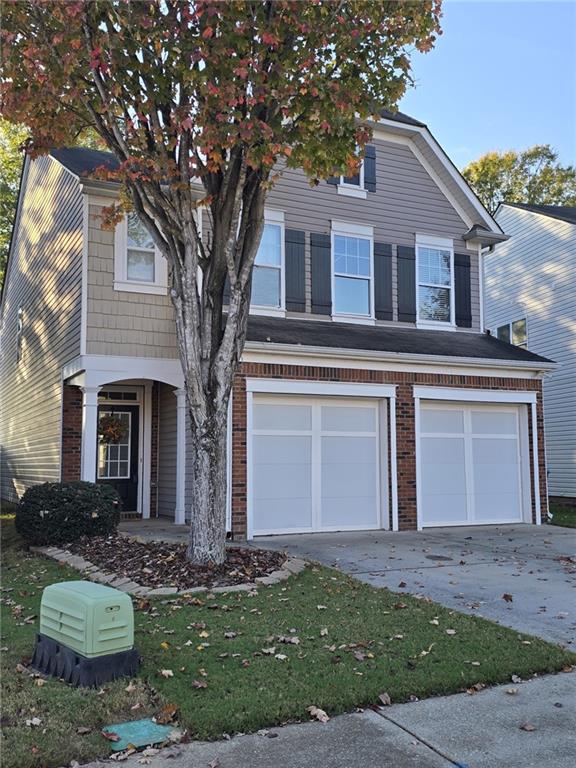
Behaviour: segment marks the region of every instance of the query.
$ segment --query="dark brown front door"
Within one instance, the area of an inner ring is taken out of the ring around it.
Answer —
[[[139,405],[107,405],[98,406],[98,437],[97,474],[98,482],[112,485],[118,492],[122,500],[123,512],[138,512],[139,432]]]

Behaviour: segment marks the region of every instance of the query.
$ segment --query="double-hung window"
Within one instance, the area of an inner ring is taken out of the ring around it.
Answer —
[[[260,244],[255,261],[252,280],[251,309],[266,312],[275,310],[281,312],[284,308],[284,212],[268,210],[265,213],[265,224]]]
[[[371,227],[333,222],[332,237],[333,285],[333,314],[359,318],[374,318],[373,307],[373,232]]]
[[[366,199],[364,159],[362,160],[357,173],[350,176],[340,176],[338,186],[338,193],[344,195]]]
[[[440,238],[417,236],[416,241],[417,318],[418,324],[434,326],[454,326],[454,261],[453,244],[451,240],[445,240]]]
[[[135,212],[130,212],[116,228],[115,239],[115,279],[114,284],[115,290],[157,294],[165,294],[167,290],[167,266],[166,261],[155,246],[151,236]]]

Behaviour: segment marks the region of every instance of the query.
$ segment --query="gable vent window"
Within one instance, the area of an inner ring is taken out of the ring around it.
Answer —
[[[417,237],[416,257],[417,261],[416,277],[417,281],[417,321],[420,326],[454,326],[454,255],[451,241],[441,242],[439,238],[421,239]]]
[[[499,340],[509,343],[522,348],[527,348],[527,322],[525,317],[500,326],[496,330],[496,335]]]

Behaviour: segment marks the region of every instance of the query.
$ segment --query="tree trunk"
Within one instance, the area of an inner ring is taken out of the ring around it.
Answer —
[[[227,479],[226,475],[227,435],[227,401],[216,411],[211,412],[198,427],[194,427],[194,418],[189,419],[192,425],[193,466],[192,479],[192,491],[190,500],[192,521],[187,556],[195,565],[222,564],[225,558],[226,504]]]

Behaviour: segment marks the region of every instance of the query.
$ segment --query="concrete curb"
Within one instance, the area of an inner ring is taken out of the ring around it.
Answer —
[[[271,586],[282,582],[294,575],[301,573],[307,565],[306,561],[300,558],[287,558],[281,569],[277,570],[266,576],[257,578],[252,582],[208,588],[202,586],[179,590],[175,587],[157,587],[153,588],[138,584],[127,577],[103,571],[97,566],[81,557],[55,547],[47,546],[31,546],[30,551],[50,558],[67,565],[81,572],[89,580],[116,588],[135,597],[185,596],[202,593],[221,594],[239,592],[252,592],[260,586]]]

